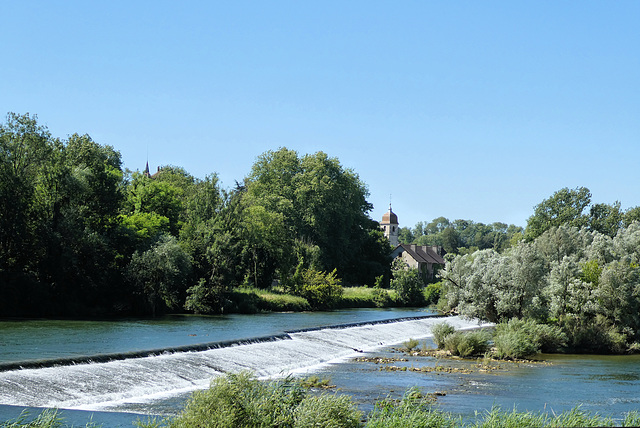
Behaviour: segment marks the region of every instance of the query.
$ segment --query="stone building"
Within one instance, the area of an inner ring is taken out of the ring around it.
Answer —
[[[440,246],[422,246],[414,244],[399,244],[399,224],[397,215],[393,212],[390,203],[389,210],[383,216],[380,226],[383,231],[385,236],[394,248],[391,254],[392,259],[400,258],[407,264],[409,268],[416,268],[423,276],[426,280],[433,279],[437,270],[445,265],[444,254],[444,249]]]
[[[441,246],[422,246],[414,244],[399,244],[393,251],[391,255],[393,259],[400,257],[407,264],[409,268],[416,268],[422,274],[425,279],[432,279],[439,268],[445,266],[444,252]]]

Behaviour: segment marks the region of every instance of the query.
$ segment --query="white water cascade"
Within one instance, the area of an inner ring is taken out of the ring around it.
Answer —
[[[93,410],[106,410],[118,404],[143,400],[151,400],[155,397],[166,397],[208,387],[212,378],[225,373],[248,370],[260,377],[276,377],[309,370],[320,365],[354,357],[362,352],[371,352],[378,348],[399,344],[411,338],[420,339],[430,337],[433,324],[444,321],[439,317],[427,317],[395,322],[366,324],[343,327],[332,327],[287,333],[281,336],[254,340],[229,346],[193,352],[176,352],[137,358],[132,358],[103,362],[90,362],[39,368],[14,369],[0,372],[0,404],[24,406]],[[446,321],[457,329],[471,329],[480,326],[477,322],[449,316]]]

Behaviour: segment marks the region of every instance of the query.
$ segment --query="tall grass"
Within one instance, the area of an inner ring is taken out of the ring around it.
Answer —
[[[399,403],[392,400],[384,400],[376,404],[375,408],[368,416],[366,423],[366,428],[420,428],[435,427],[450,428],[461,426],[461,419],[450,414],[441,411],[433,407],[432,403],[416,388],[412,388],[406,392],[402,399]]]
[[[0,423],[0,428],[57,428],[70,427],[66,425],[64,419],[56,409],[46,409],[34,418],[31,418],[29,413],[25,411],[18,418]],[[92,422],[88,422],[85,426],[87,428],[96,428],[100,426]]]
[[[365,420],[350,396],[330,394],[311,395],[299,382],[290,378],[279,382],[261,382],[246,373],[218,378],[212,383],[212,387],[208,390],[195,393],[185,409],[179,416],[171,420],[152,419],[146,422],[139,421],[134,424],[140,428],[270,427],[289,428],[329,427],[336,428],[451,428],[456,427],[471,428],[580,427],[610,427],[617,426],[612,418],[584,411],[579,407],[558,414],[526,411],[506,411],[496,406],[489,410],[476,412],[473,418],[465,421],[459,416],[440,410],[429,397],[416,388],[409,389],[401,400],[386,399],[378,402]],[[26,412],[14,420],[0,423],[0,428],[60,428],[69,427],[56,410],[46,410],[32,420]],[[625,415],[619,426],[626,427],[640,427],[640,412],[633,411]],[[100,427],[90,422],[85,427],[94,428]]]

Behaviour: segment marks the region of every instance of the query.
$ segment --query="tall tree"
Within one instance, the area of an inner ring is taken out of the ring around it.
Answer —
[[[586,226],[588,222],[588,218],[584,213],[585,208],[591,203],[591,192],[586,187],[579,187],[575,189],[564,188],[556,192],[549,198],[544,200],[535,207],[533,215],[528,219],[527,226],[525,230],[525,238],[529,240],[533,240],[551,228],[566,224],[571,226],[580,227]]]
[[[319,247],[321,270],[330,271],[336,268],[339,275],[347,282],[360,282],[368,275],[361,270],[363,264],[370,264],[372,251],[382,255],[376,257],[376,264],[389,247],[381,244],[375,232],[378,228],[368,215],[373,206],[367,201],[368,191],[355,172],[341,166],[338,160],[320,152],[299,157],[295,151],[283,148],[277,151],[269,151],[259,157],[247,179],[247,199],[251,205],[261,205],[268,211],[282,214],[283,227],[290,238],[287,242],[298,240]],[[366,281],[373,284],[373,277]]]
[[[9,113],[5,124],[0,125],[0,270],[25,273],[33,269],[33,263],[37,263],[38,245],[38,221],[42,213],[42,200],[46,195],[45,188],[39,187],[42,177],[42,171],[49,159],[50,154],[54,149],[49,131],[44,127],[37,124],[37,116],[23,115]]]
[[[620,202],[617,201],[612,205],[600,203],[592,205],[590,211],[588,225],[591,230],[613,237],[623,225],[624,215],[622,211]]]

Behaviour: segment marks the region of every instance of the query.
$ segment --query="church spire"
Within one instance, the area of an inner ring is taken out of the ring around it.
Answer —
[[[391,245],[395,247],[399,244],[399,224],[397,215],[393,212],[390,203],[389,206],[389,211],[383,215],[380,225],[383,231],[385,236],[389,241]]]

